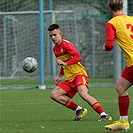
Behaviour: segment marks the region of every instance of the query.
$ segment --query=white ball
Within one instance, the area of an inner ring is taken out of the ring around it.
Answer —
[[[25,58],[22,62],[22,66],[23,70],[29,73],[31,73],[35,71],[37,69],[38,65],[37,60],[34,58],[32,57],[29,57]]]

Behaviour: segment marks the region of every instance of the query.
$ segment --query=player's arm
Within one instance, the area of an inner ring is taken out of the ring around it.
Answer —
[[[82,58],[78,52],[73,53],[71,54],[73,58],[69,59],[71,60],[66,61],[67,65],[70,65],[75,64],[81,61],[82,59]]]
[[[74,46],[75,45],[69,44],[64,48],[68,51],[66,52],[69,53],[72,57],[72,58],[64,62],[65,61],[59,60],[57,59],[56,61],[58,65],[66,66],[69,65],[75,64],[82,60],[82,57],[81,56]]]
[[[74,46],[75,45],[70,44],[68,46],[67,44],[66,50],[67,48],[67,52],[73,57],[65,62],[68,64],[66,65],[70,65],[75,64],[81,61],[82,59],[82,57],[81,56],[77,50]]]
[[[106,40],[104,45],[103,46],[103,50],[108,51],[112,50],[114,46],[114,42],[116,34],[116,30],[114,26],[112,24],[108,23],[106,25]]]
[[[61,80],[64,75],[64,71],[62,67],[62,65],[59,73],[59,76],[56,78],[55,83],[57,86],[59,84]]]

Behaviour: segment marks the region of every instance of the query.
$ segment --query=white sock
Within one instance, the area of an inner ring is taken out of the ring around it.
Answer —
[[[105,112],[102,112],[100,115],[100,116],[107,115]]]
[[[120,120],[128,120],[128,116],[120,116]]]
[[[78,106],[76,110],[76,111],[80,109],[82,109],[82,107]]]

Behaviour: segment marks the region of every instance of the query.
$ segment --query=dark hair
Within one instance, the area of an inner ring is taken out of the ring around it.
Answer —
[[[124,0],[108,0],[108,1],[107,5],[114,11],[118,11],[123,9],[123,4]]]
[[[60,28],[58,24],[53,24],[49,26],[48,31],[52,31],[56,29],[59,29]]]

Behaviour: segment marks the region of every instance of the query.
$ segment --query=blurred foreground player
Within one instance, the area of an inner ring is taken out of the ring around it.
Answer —
[[[108,5],[110,10],[114,17],[111,20],[107,22],[106,27],[106,41],[104,45],[103,46],[103,50],[109,51],[113,49],[114,45],[114,41],[115,39],[122,50],[124,54],[124,57],[126,62],[126,66],[121,75],[116,85],[116,90],[118,94],[118,104],[120,117],[118,121],[116,121],[112,124],[108,125],[105,126],[106,129],[111,130],[128,130],[130,127],[128,120],[128,112],[129,108],[130,100],[127,90],[132,86],[133,82],[133,17],[128,16],[124,14],[123,13],[123,6],[124,0],[108,0]]]
[[[87,114],[87,109],[85,108],[83,108],[71,100],[77,92],[79,93],[80,97],[88,103],[100,116],[99,122],[100,121],[104,121],[113,119],[108,115],[106,114],[101,106],[97,100],[93,97],[88,94],[88,77],[85,69],[81,64],[80,62],[82,59],[79,53],[71,42],[62,38],[62,33],[60,29],[59,25],[55,24],[53,24],[48,27],[49,35],[51,38],[54,44],[53,51],[56,57],[56,61],[57,63],[60,67],[60,72],[58,77],[55,81],[56,86],[54,90],[52,91],[50,96],[51,98],[52,99],[58,103],[63,105],[72,110],[76,111],[76,116],[74,119],[75,121],[80,120]],[[62,78],[65,74],[66,80],[61,82],[60,82]]]

